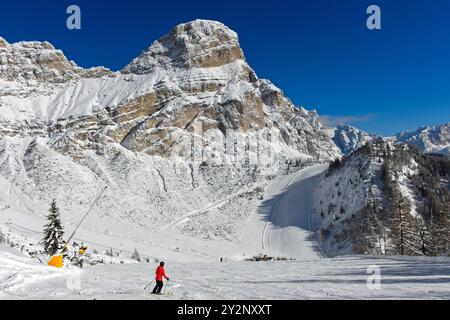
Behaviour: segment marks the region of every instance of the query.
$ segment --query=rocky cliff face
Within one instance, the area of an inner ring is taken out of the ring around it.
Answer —
[[[166,35],[154,43],[138,57],[122,70],[122,73],[147,74],[153,73],[159,68],[207,68],[220,67],[238,61],[245,61],[244,55],[240,47],[237,34],[219,22],[200,20],[196,20],[189,23],[179,25],[174,28]]]
[[[234,220],[236,229],[253,210],[254,202],[241,198],[240,191],[252,194],[267,182],[267,177],[283,171],[282,165],[288,158],[309,161],[328,161],[341,154],[322,126],[316,113],[296,106],[270,81],[259,79],[246,61],[235,33],[219,22],[197,20],[175,27],[171,32],[154,43],[120,72],[112,72],[104,68],[82,69],[48,43],[28,42],[9,44],[2,39],[0,45],[0,173],[15,191],[16,199],[28,198],[41,203],[57,196],[70,210],[76,210],[92,197],[99,185],[109,184],[108,199],[99,204],[106,222],[128,223],[156,227],[169,223],[188,211],[198,209],[231,194],[237,195],[230,206],[233,212],[218,208],[213,210],[220,217],[239,214]],[[250,158],[252,152],[258,157],[263,154],[276,161],[254,163],[231,161],[229,166],[213,161],[224,156],[226,149],[233,149],[233,155]],[[235,230],[228,226],[221,226],[217,221],[230,221],[219,217],[211,226],[222,237],[228,238]],[[194,139],[203,157],[201,163],[191,163]],[[24,210],[32,210],[36,205],[28,204]],[[15,200],[2,199],[6,206]],[[233,139],[224,143],[230,132]],[[15,201],[20,207],[26,202]]]
[[[3,134],[11,134],[11,122],[34,122],[34,127],[45,126],[52,137],[59,135],[72,139],[78,146],[91,147],[96,144],[117,143],[130,150],[155,155],[168,155],[178,143],[182,135],[186,141],[193,137],[194,127],[201,128],[202,132],[219,130],[224,136],[227,130],[234,130],[245,136],[248,131],[265,131],[270,138],[269,147],[291,157],[311,156],[315,159],[330,159],[335,157],[339,152],[322,128],[316,113],[294,106],[282,92],[267,80],[259,80],[246,61],[239,45],[237,34],[219,22],[198,20],[175,27],[170,33],[154,43],[119,73],[113,73],[103,68],[85,70],[68,61],[60,51],[53,48],[49,43],[23,42],[11,45],[3,41],[4,47],[0,49],[1,65],[0,77],[6,81],[0,102],[7,125],[3,125]],[[20,134],[29,129],[25,127],[15,133]],[[209,138],[204,138],[203,145],[209,145]]]
[[[4,39],[0,37],[0,79],[8,81],[35,81],[51,83],[63,83],[84,77],[98,77],[104,75],[111,75],[112,72],[104,68],[83,69],[79,67],[72,61],[68,61],[61,50],[57,50],[49,42],[19,42],[14,44],[10,44]]]

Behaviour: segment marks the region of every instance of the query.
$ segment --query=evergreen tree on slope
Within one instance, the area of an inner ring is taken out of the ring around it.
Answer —
[[[141,262],[140,254],[138,253],[137,249],[135,249],[131,257],[131,259],[133,259],[139,262]]]
[[[45,252],[50,255],[53,255],[61,251],[64,247],[65,243],[63,239],[64,232],[63,228],[61,224],[59,208],[57,207],[55,199],[53,200],[50,206],[48,217],[47,215],[48,223],[44,227],[44,237],[42,241],[44,248]]]

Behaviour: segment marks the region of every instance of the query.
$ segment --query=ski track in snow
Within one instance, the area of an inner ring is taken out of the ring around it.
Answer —
[[[192,211],[184,215],[172,222],[166,225],[161,228],[161,231],[166,231],[164,230],[170,229],[171,231],[175,231],[176,226],[184,222],[190,217],[196,214],[201,213],[207,212],[213,209],[220,207],[229,201],[243,194],[252,190],[256,189],[258,186],[254,186],[253,188],[249,189],[245,189],[235,193],[224,199],[218,201],[214,203],[208,205],[200,209]]]
[[[310,216],[312,203],[312,194],[317,184],[322,173],[327,169],[328,165],[318,165],[301,170],[294,174],[283,177],[269,187],[262,203],[255,214],[251,217],[249,223],[243,228],[253,231],[246,231],[247,240],[243,240],[243,248],[247,247],[247,251],[254,252],[255,248],[259,248],[262,253],[304,260],[320,258],[326,256],[315,241],[313,229]],[[256,237],[260,239],[259,246],[254,243]]]

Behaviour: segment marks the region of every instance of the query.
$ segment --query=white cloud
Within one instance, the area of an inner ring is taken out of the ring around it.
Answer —
[[[362,115],[321,115],[320,117],[321,121],[325,126],[334,127],[338,125],[342,125],[363,122],[367,122],[371,121],[375,118],[376,114],[364,114]]]

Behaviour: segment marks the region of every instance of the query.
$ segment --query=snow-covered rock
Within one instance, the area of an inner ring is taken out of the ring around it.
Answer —
[[[68,61],[61,52],[48,43],[30,42],[6,43],[1,52],[0,122],[7,122],[1,126],[9,128],[4,134],[14,135],[10,127],[25,127],[40,121],[39,126],[47,126],[47,131],[54,133],[53,126],[61,133],[67,132],[67,125],[77,141],[92,141],[92,136],[96,135],[96,141],[119,143],[128,149],[156,155],[168,155],[182,135],[187,140],[194,138],[194,128],[199,126],[204,131],[210,130],[212,134],[222,135],[228,130],[238,130],[246,137],[248,131],[265,131],[272,140],[269,147],[273,151],[296,157],[310,156],[316,159],[329,159],[339,154],[338,150],[327,136],[319,121],[317,114],[295,106],[283,95],[282,91],[266,80],[259,80],[246,61],[239,45],[237,34],[218,21],[196,20],[176,27],[170,33],[154,43],[120,72],[116,73],[100,68],[85,70]],[[18,129],[15,134],[25,131]]]
[[[371,141],[376,137],[371,135],[364,131],[349,125],[339,125],[330,131],[332,137],[334,142],[338,147],[344,155],[347,155]]]
[[[444,125],[434,126],[428,126],[419,128],[412,132],[402,132],[396,135],[395,139],[397,143],[404,143],[411,144],[418,148],[421,151],[427,153],[434,153],[446,155],[450,155],[450,122]]]
[[[34,81],[52,83],[63,83],[74,79],[78,79],[84,77],[97,77],[112,74],[112,72],[104,68],[93,68],[85,70],[77,66],[74,61],[69,61],[64,55],[62,51],[57,49],[48,42],[42,42],[34,41],[28,42],[24,41],[10,44],[4,39],[0,37],[0,79],[11,81]]]
[[[244,55],[240,47],[237,34],[220,22],[204,20],[194,20],[194,21],[176,26],[167,35],[156,41],[138,57],[122,70],[122,73],[150,74],[159,68],[205,68],[220,67],[238,60],[245,61]]]

